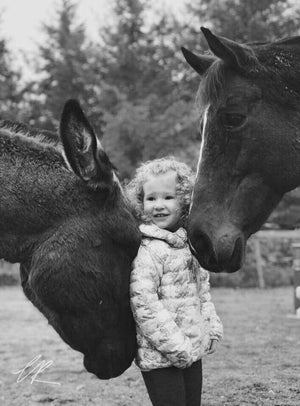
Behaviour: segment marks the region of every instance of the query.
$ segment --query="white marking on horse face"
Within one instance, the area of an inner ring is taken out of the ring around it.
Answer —
[[[206,128],[208,113],[210,105],[208,105],[205,110],[203,114],[203,125],[201,137],[202,140],[200,146],[199,157],[197,167],[196,175],[195,180],[197,180],[200,168],[200,164],[202,157],[204,141],[204,136]],[[189,214],[190,213],[192,208],[193,203],[194,191],[194,187],[192,193],[191,198],[191,202],[189,210]]]

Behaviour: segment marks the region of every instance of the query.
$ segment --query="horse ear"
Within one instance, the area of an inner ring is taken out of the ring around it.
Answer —
[[[238,70],[246,71],[250,70],[252,66],[257,64],[257,60],[253,51],[247,45],[243,45],[223,37],[219,37],[215,35],[208,29],[204,27],[201,27],[201,30],[204,35],[206,39],[210,49],[214,55],[223,60],[225,63]]]
[[[60,122],[60,135],[63,145],[66,158],[74,172],[91,187],[95,189],[101,187],[107,187],[112,180],[113,172],[113,167],[96,136],[92,127],[83,112],[79,104],[76,100],[69,100],[65,103]]]
[[[183,47],[181,47],[182,52],[184,57],[189,65],[201,76],[205,75],[204,74],[211,65],[215,59],[210,56],[204,55],[199,56],[195,54]]]

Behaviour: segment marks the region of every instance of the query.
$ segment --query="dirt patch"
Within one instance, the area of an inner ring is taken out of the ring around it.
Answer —
[[[300,320],[286,317],[293,309],[293,288],[277,288],[263,291],[252,289],[213,289],[212,296],[225,327],[225,339],[215,354],[204,360],[204,383],[203,406],[242,406],[246,405],[269,406],[300,406]],[[121,377],[107,381],[101,381],[84,370],[82,363],[82,355],[70,349],[47,323],[46,319],[25,298],[20,287],[0,288],[0,323],[1,327],[0,340],[0,406],[68,405],[129,406],[151,406],[139,370],[133,365]],[[41,354],[37,363],[43,360],[54,362],[40,374],[37,379],[50,382],[31,382],[29,377],[21,382],[17,382],[18,375],[12,373],[21,369],[29,362]]]

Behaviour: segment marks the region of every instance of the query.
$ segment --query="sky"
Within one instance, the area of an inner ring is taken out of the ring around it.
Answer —
[[[22,50],[27,51],[33,51],[36,45],[39,40],[42,22],[50,22],[54,15],[55,6],[60,2],[57,0],[0,0],[0,9],[2,12],[2,19],[0,27],[1,36],[3,36],[9,40],[9,47],[14,52]],[[90,34],[95,35],[95,31],[97,26],[104,21],[108,14],[109,10],[107,4],[110,2],[103,0],[81,0],[78,2],[80,19],[85,23]]]
[[[41,38],[40,28],[42,22],[50,22],[54,15],[55,5],[59,4],[59,0],[0,0],[0,11],[2,11],[2,20],[0,26],[0,35],[8,39],[10,49],[13,53],[17,53],[22,50],[26,52],[32,52]],[[77,0],[78,5],[79,19],[85,23],[87,31],[92,37],[96,37],[98,27],[110,16],[110,0]],[[159,4],[164,7],[173,9],[175,13],[179,12],[185,0],[152,0],[156,5]]]

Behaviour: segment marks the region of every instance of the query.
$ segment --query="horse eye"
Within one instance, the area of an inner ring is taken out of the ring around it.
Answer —
[[[245,122],[246,116],[240,114],[232,113],[223,113],[221,116],[221,122],[224,127],[228,130],[235,129],[241,126]]]

